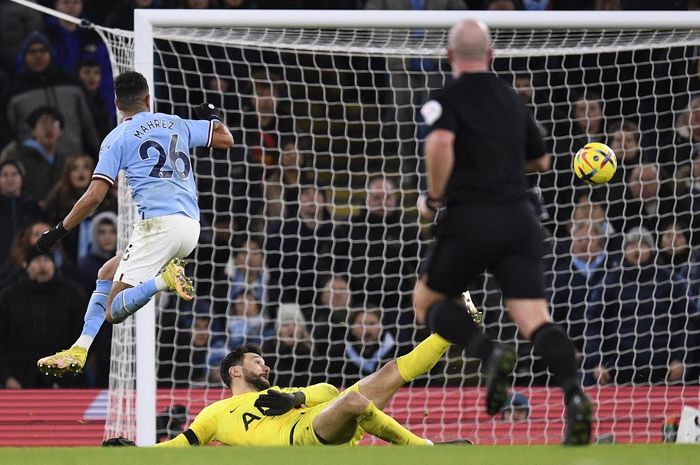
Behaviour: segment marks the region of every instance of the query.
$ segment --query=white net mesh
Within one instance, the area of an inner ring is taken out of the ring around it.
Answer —
[[[169,297],[160,300],[157,328],[159,411],[182,405],[191,419],[204,405],[223,396],[216,365],[226,351],[243,342],[261,343],[279,386],[325,381],[347,386],[390,359],[411,349],[425,332],[414,325],[410,298],[419,260],[425,254],[431,228],[416,221],[415,198],[422,186],[421,143],[426,133],[416,111],[432,89],[440,88],[450,76],[444,52],[446,32],[415,30],[322,30],[213,28],[155,29],[155,110],[192,118],[192,107],[206,100],[224,109],[226,122],[234,132],[238,147],[228,152],[197,150],[194,155],[202,212],[202,236],[188,270],[196,280],[197,296],[191,305]],[[533,111],[555,159],[555,171],[532,177],[533,203],[549,233],[547,268],[554,319],[565,326],[580,352],[585,381],[594,385],[597,376],[611,384],[589,388],[598,406],[597,436],[613,435],[617,441],[658,441],[664,417],[677,413],[684,402],[698,403],[698,370],[697,255],[694,145],[688,110],[693,92],[700,90],[697,68],[698,30],[495,30],[495,71],[514,85]],[[415,431],[438,441],[467,437],[481,443],[558,443],[563,420],[560,392],[546,387],[550,376],[504,313],[496,282],[487,276],[471,287],[474,301],[485,313],[485,331],[498,340],[517,344],[520,357],[513,388],[529,398],[529,420],[513,421],[485,417],[476,364],[454,351],[430,373],[399,394],[389,411]],[[128,323],[114,331],[109,432],[133,436],[133,328]],[[589,189],[573,179],[570,155],[592,139],[610,144],[621,160],[619,173],[608,186]],[[624,261],[625,234],[640,225],[649,230],[653,260],[641,266]],[[130,38],[107,32],[117,72],[130,64]]]

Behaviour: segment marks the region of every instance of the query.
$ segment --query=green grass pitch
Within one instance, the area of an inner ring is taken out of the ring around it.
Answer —
[[[648,445],[601,445],[579,448],[556,446],[440,446],[432,448],[400,447],[284,447],[270,448],[212,447],[185,449],[90,448],[0,448],[0,464],[5,465],[141,465],[217,465],[221,464],[266,465],[398,465],[416,464],[437,465],[501,465],[662,465],[698,465],[700,461],[700,446],[652,444]]]

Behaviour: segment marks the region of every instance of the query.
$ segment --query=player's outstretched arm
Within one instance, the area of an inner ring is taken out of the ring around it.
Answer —
[[[50,230],[43,233],[36,246],[40,251],[49,251],[64,237],[68,234],[70,230],[79,225],[86,217],[92,213],[103,200],[110,188],[109,184],[105,181],[96,179],[91,182],[87,190],[79,199],[63,221]]]
[[[154,447],[167,448],[183,448],[195,446],[200,445],[199,440],[195,433],[190,428],[181,433],[174,438],[154,445]]]

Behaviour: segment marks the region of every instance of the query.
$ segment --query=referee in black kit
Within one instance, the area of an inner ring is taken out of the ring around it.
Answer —
[[[533,117],[514,91],[489,70],[493,55],[489,29],[483,22],[468,19],[458,23],[450,30],[447,50],[454,81],[434,94],[422,107],[421,113],[430,131],[424,148],[428,187],[427,195],[419,197],[418,206],[423,217],[431,221],[441,209],[432,245],[414,293],[415,312],[419,322],[426,322],[431,330],[465,349],[467,355],[481,359],[487,385],[487,410],[492,415],[498,413],[507,399],[508,379],[518,359],[514,349],[490,341],[471,318],[458,297],[486,269],[494,274],[501,287],[506,307],[522,336],[531,340],[537,354],[543,358],[566,396],[567,420],[563,444],[582,445],[590,442],[593,405],[580,387],[574,346],[561,328],[551,322],[545,295],[542,260],[543,235],[537,220],[527,203],[525,172],[544,171],[550,169],[550,160]]]

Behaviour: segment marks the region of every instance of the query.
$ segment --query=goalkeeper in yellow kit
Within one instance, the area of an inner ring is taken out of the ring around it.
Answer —
[[[271,388],[268,379],[270,369],[265,365],[259,346],[250,344],[238,347],[223,359],[220,366],[222,380],[231,390],[232,396],[209,405],[199,413],[188,429],[173,439],[159,444],[155,447],[184,447],[207,444],[213,440],[229,445],[248,445],[263,446],[288,445],[357,444],[366,432],[395,445],[432,445],[432,441],[416,436],[382,411],[397,390],[405,383],[430,370],[444,354],[450,343],[434,333],[407,354],[389,363],[341,393],[333,385],[322,383],[302,388]]]

